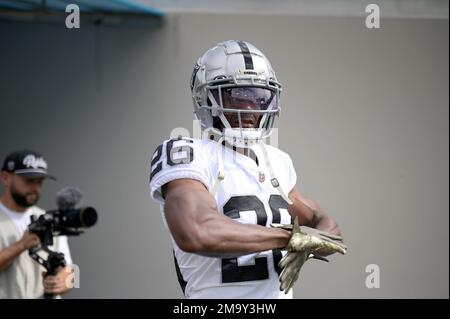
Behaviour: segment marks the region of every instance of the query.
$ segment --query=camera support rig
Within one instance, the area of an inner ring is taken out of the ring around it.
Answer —
[[[53,276],[57,274],[59,267],[64,267],[67,265],[64,254],[50,250],[49,247],[53,245],[53,237],[62,235],[71,236],[77,236],[85,232],[79,228],[91,227],[97,223],[97,213],[95,209],[91,207],[86,207],[79,209],[51,210],[39,216],[35,215],[31,215],[31,222],[27,229],[32,233],[36,234],[40,239],[41,245],[29,249],[29,256],[33,259],[47,270],[46,276]],[[56,295],[48,293],[44,293],[44,299],[54,299]],[[38,254],[42,251],[49,255],[45,258]]]

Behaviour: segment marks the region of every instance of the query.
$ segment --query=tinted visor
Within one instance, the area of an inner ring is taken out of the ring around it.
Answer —
[[[267,88],[244,86],[246,87],[230,87],[221,89],[222,95],[222,107],[228,109],[266,110],[272,110],[276,108],[277,104],[277,96],[275,92]],[[220,100],[218,94],[219,90],[210,90],[219,105]]]

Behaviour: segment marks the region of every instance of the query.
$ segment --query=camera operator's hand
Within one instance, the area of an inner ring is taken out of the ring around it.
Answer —
[[[2,271],[11,265],[17,257],[21,255],[25,251],[31,248],[40,244],[40,240],[38,236],[32,233],[27,230],[22,237],[22,238],[11,245],[3,249],[0,249],[0,271]]]
[[[20,238],[19,243],[21,246],[23,251],[27,250],[33,247],[40,245],[40,239],[36,234],[32,233],[31,233],[27,230],[26,230],[23,235],[21,239]]]
[[[72,283],[74,275],[73,270],[69,267],[59,267],[56,275],[52,276],[48,275],[48,277],[46,272],[42,272],[43,278],[44,292],[46,293],[58,295],[67,293],[72,287]]]

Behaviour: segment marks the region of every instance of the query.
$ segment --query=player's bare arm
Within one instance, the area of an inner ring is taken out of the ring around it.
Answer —
[[[189,179],[179,179],[167,183],[163,188],[163,194],[166,200],[165,213],[170,230],[178,246],[185,251],[211,257],[231,257],[278,248],[285,248],[290,238],[290,232],[282,229],[275,229],[252,224],[242,224],[219,213],[217,209],[216,201],[201,182]]]
[[[288,211],[293,218],[297,216],[299,220],[299,224],[328,232],[332,234],[342,236],[341,232],[338,225],[335,220],[326,215],[326,214],[319,204],[313,200],[303,196],[296,185],[289,193],[289,197],[294,204],[288,206]],[[332,251],[321,250],[315,254],[326,256],[335,253]]]

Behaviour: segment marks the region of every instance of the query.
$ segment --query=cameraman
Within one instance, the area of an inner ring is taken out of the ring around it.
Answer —
[[[44,292],[58,295],[67,293],[70,289],[68,284],[73,276],[69,267],[59,268],[57,275],[53,276],[45,276],[45,269],[29,256],[28,249],[40,244],[40,238],[27,230],[31,214],[40,215],[46,212],[36,206],[42,189],[44,178],[56,179],[47,174],[47,163],[39,153],[28,150],[22,150],[11,153],[5,159],[1,171],[1,179],[4,190],[0,197],[0,299],[11,298],[41,298]],[[72,263],[66,236],[54,237],[54,244],[50,249],[63,253],[68,265]]]

